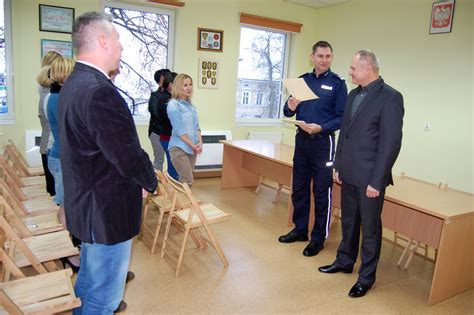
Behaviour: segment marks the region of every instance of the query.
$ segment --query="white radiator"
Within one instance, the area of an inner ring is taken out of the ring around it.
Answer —
[[[26,155],[25,157],[30,166],[40,166],[42,165],[40,152],[39,151],[39,146],[41,138],[41,130],[26,130],[25,133],[25,139]]]
[[[283,133],[281,132],[260,132],[250,131],[248,134],[248,140],[265,140],[269,141],[273,143],[282,143],[283,137]]]
[[[197,156],[195,171],[199,172],[200,171],[218,170],[222,169],[223,153],[223,144],[219,143],[220,140],[232,140],[232,135],[230,130],[209,130],[207,131],[202,131],[203,145],[203,152]]]

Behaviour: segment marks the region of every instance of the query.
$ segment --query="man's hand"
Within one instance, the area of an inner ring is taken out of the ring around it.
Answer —
[[[337,171],[334,171],[333,178],[338,184],[342,184],[342,180],[340,179],[339,174]]]
[[[380,194],[380,192],[371,186],[369,184],[367,187],[366,196],[369,198],[375,198],[379,196]]]
[[[301,129],[302,129],[309,134],[317,134],[321,132],[322,130],[321,126],[317,124],[313,123],[309,124],[306,123],[304,124],[299,125]]]
[[[290,110],[294,112],[301,101],[293,97],[290,97],[288,100],[288,106]]]

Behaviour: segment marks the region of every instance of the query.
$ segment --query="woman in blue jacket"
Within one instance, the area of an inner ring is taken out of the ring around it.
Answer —
[[[172,126],[172,132],[169,144],[169,150],[172,162],[179,175],[179,181],[185,183],[191,186],[193,182],[193,171],[197,155],[202,152],[202,138],[196,108],[191,102],[191,98],[193,91],[193,82],[191,76],[184,74],[178,74],[174,80],[172,90],[172,98],[168,103],[167,110],[168,116]]]

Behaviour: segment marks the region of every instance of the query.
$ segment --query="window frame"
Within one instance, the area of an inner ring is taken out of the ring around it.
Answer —
[[[172,69],[174,68],[174,58],[175,36],[176,11],[172,9],[163,8],[155,7],[157,6],[146,5],[146,2],[143,3],[133,4],[125,2],[120,2],[116,0],[101,0],[101,4],[102,12],[105,12],[105,7],[114,7],[118,8],[134,10],[139,11],[145,11],[158,14],[165,14],[169,16],[168,48],[167,63],[166,67]],[[136,125],[149,125],[150,115],[144,116],[132,116]]]
[[[235,112],[237,109],[237,101],[235,104],[234,119],[236,126],[282,126],[286,125],[282,122],[283,116],[283,108],[287,98],[287,94],[282,84],[281,96],[280,103],[280,109],[279,118],[235,118]],[[240,26],[240,30],[242,30],[242,27],[265,31],[269,31],[286,35],[284,53],[284,62],[281,79],[282,80],[287,77],[289,60],[289,54],[291,42],[292,33],[288,31],[260,26],[241,23]],[[239,60],[240,56],[240,50],[242,35],[242,31],[240,31],[239,38]],[[237,76],[237,82],[239,79],[238,74]],[[237,69],[239,68],[239,64],[237,64]]]
[[[14,76],[13,65],[12,34],[11,5],[11,0],[4,0],[4,12],[5,34],[5,60],[6,64],[7,100],[7,106],[9,114],[5,115],[0,115],[0,124],[5,125],[16,124],[15,111],[15,105],[13,89],[14,89]]]

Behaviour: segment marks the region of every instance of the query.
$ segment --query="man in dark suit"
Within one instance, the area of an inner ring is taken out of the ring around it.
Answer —
[[[361,50],[353,57],[349,72],[353,83],[359,85],[349,93],[336,151],[335,167],[335,180],[342,185],[341,197],[342,219],[342,239],[338,249],[336,259],[332,265],[320,267],[319,271],[325,273],[334,273],[338,272],[351,273],[357,258],[359,247],[360,228],[362,224],[361,263],[358,280],[348,294],[352,297],[360,297],[365,295],[375,282],[377,265],[380,255],[382,234],[381,213],[384,199],[385,187],[393,183],[391,171],[401,148],[403,119],[404,111],[402,95],[397,91],[385,83],[379,75],[379,64],[375,54],[366,50]]]
[[[68,230],[76,237],[82,241],[81,254],[81,264],[75,287],[77,296],[81,298],[82,304],[80,308],[75,310],[75,314],[112,314],[119,306],[122,311],[127,304],[121,302],[130,258],[132,238],[137,235],[140,227],[142,203],[142,188],[150,192],[156,190],[157,182],[151,161],[140,145],[133,119],[126,103],[110,80],[108,74],[119,67],[122,47],[119,41],[119,35],[111,22],[112,16],[91,12],[78,17],[74,24],[72,38],[78,61],[73,72],[65,83],[59,98],[59,133],[61,141],[61,159],[64,177],[65,207]]]

